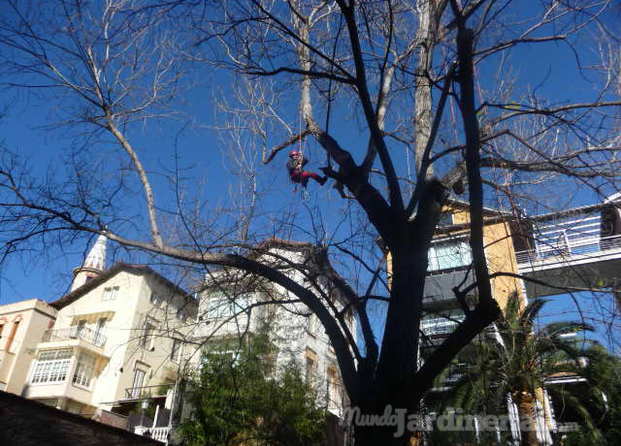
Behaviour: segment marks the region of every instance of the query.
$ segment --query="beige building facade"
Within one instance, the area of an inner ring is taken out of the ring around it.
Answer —
[[[20,395],[28,378],[28,372],[33,356],[32,351],[43,336],[44,332],[52,326],[56,318],[57,310],[45,302],[37,299],[28,300],[0,306],[0,390]]]
[[[105,241],[100,237],[92,249],[82,267],[76,269],[74,283],[69,294],[49,305],[57,312],[55,323],[42,332],[32,349],[33,354],[22,395],[54,407],[87,416],[101,418],[101,411],[115,412],[127,405],[157,397],[164,403],[170,403],[170,396],[180,371],[184,366],[184,345],[189,332],[193,329],[197,306],[193,298],[180,288],[147,266],[119,263],[105,270]]]

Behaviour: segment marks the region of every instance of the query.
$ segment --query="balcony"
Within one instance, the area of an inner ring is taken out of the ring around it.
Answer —
[[[130,400],[140,399],[157,398],[164,398],[168,397],[174,385],[173,382],[169,384],[165,384],[148,386],[136,387],[130,387],[125,389],[125,398],[123,399]]]
[[[621,238],[619,222],[615,223],[608,217],[602,218],[603,211],[594,212],[590,210],[537,217],[532,218],[532,231],[529,237],[531,249],[516,252],[519,273],[543,283],[525,282],[527,294],[532,297],[540,297],[566,293],[568,289],[606,288],[619,285],[615,281],[621,266]]]
[[[153,427],[141,426],[137,426],[133,429],[135,434],[143,436],[148,437],[160,442],[167,443],[168,439],[168,435],[171,427]]]
[[[617,256],[621,255],[621,235],[615,235],[606,237],[591,236],[585,237],[574,237],[570,239],[567,236],[552,244],[539,246],[537,249],[517,252],[516,255],[520,270],[534,268],[543,268],[548,265],[553,265],[559,263],[570,263],[587,260],[593,260],[600,257],[604,257],[610,254]]]
[[[51,342],[71,340],[81,340],[99,348],[103,347],[106,341],[106,337],[102,334],[88,328],[75,326],[73,327],[62,329],[54,329],[45,331],[42,340],[44,342]]]

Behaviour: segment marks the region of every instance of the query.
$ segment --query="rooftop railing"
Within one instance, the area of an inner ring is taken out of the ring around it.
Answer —
[[[536,249],[517,252],[516,256],[518,264],[526,264],[548,260],[564,261],[569,262],[577,258],[588,256],[602,255],[607,252],[621,249],[621,235],[616,235],[604,237],[590,235],[587,237],[576,237],[570,238],[566,237],[552,244],[542,245]]]
[[[69,328],[61,329],[53,329],[45,331],[42,340],[44,342],[62,341],[66,340],[79,339],[98,347],[103,347],[106,341],[106,337],[103,334],[85,327],[74,326]]]

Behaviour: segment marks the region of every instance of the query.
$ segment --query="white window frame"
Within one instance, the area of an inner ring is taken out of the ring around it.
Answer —
[[[104,288],[102,296],[102,301],[111,301],[116,299],[120,288],[119,286],[110,286]]]
[[[108,324],[108,319],[105,317],[100,317],[99,319],[98,317],[95,327],[94,334],[94,338],[95,342],[97,342],[102,338],[100,337],[105,337],[105,333],[107,322]]]
[[[154,338],[155,338],[154,334],[157,330],[157,324],[155,321],[148,319],[143,326],[143,331],[140,338],[140,346],[145,349],[150,350],[154,348]]]
[[[182,356],[183,344],[179,339],[174,339],[173,337],[172,342],[170,358],[172,362],[179,363],[180,361]]]
[[[469,243],[467,238],[450,238],[433,243],[430,247],[428,253],[428,271],[431,272],[447,270],[461,268],[472,264],[472,255]]]
[[[92,355],[85,353],[80,353],[72,380],[73,384],[79,387],[90,388],[92,378],[94,374],[96,358]]]
[[[134,372],[132,380],[131,395],[132,398],[140,398],[140,392],[138,389],[145,387],[144,384],[147,373],[146,369],[136,365],[134,369]],[[143,376],[138,380],[139,373]]]
[[[30,381],[32,385],[43,384],[55,384],[65,382],[69,374],[73,355],[73,349],[60,349],[58,350],[48,350],[40,352],[37,359],[34,364]]]
[[[241,315],[251,303],[251,294],[242,295],[235,297],[229,297],[219,294],[214,294],[208,298],[207,305],[206,315],[208,319],[220,319],[231,318],[237,315]]]

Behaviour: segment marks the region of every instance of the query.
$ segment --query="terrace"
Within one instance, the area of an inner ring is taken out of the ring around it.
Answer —
[[[529,277],[562,287],[588,288],[613,286],[621,266],[621,236],[618,219],[613,213],[617,220],[611,219],[609,215],[602,219],[605,207],[592,211],[568,213],[559,213],[559,216],[549,215],[533,218],[531,249],[516,252],[519,273]],[[528,296],[544,296],[564,293],[563,289],[527,283]]]

